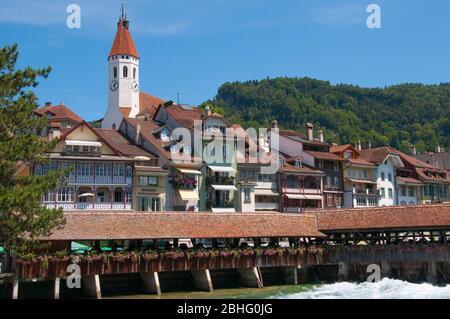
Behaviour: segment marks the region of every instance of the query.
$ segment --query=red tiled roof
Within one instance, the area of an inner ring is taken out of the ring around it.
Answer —
[[[326,211],[322,211],[314,213],[317,217],[319,231],[338,231],[361,230],[392,229],[425,228],[450,227],[450,204],[442,204],[440,205],[404,206],[397,206],[375,207],[359,209],[345,209]]]
[[[400,184],[423,184],[422,182],[416,179],[408,177],[397,176],[396,179],[399,185]]]
[[[401,157],[402,160],[407,162],[411,165],[415,167],[419,167],[426,168],[436,169],[436,167],[417,159],[398,150],[392,147],[388,146],[386,148],[392,153],[397,155]]]
[[[117,131],[113,129],[106,129],[94,128],[95,132],[101,136],[104,140],[108,142],[108,144],[112,146],[122,154],[125,156],[143,156],[151,158],[157,156],[137,146],[132,144],[126,139]]]
[[[303,140],[302,143],[306,144],[322,146],[329,146],[329,144],[324,142],[320,142],[320,141],[315,139],[311,141],[303,134],[293,130],[279,130],[279,135],[289,138],[297,137],[302,139]]]
[[[190,109],[183,109],[181,106],[176,104],[172,104],[165,107],[167,112],[178,122],[188,128],[193,128],[194,122],[196,120],[202,120],[202,112],[198,107],[194,107]]]
[[[144,92],[140,92],[139,97],[140,105],[139,110],[139,114],[137,115],[144,115],[146,114],[150,116],[153,116],[157,109],[159,105],[164,103],[166,101],[162,99],[157,97],[156,97]]]
[[[325,173],[324,172],[317,170],[315,170],[305,166],[299,167],[295,167],[297,166],[285,162],[284,166],[279,169],[280,172],[283,173],[298,173],[309,174],[313,174],[317,175],[318,174],[322,175]]]
[[[171,156],[171,153],[163,147],[162,141],[153,135],[153,131],[161,127],[151,120],[138,119],[132,118],[124,118],[125,121],[134,128],[135,128],[137,124],[141,124],[141,131],[140,133],[143,138],[155,148],[157,149],[158,155],[163,156],[170,160]]]
[[[346,159],[351,163],[356,165],[373,166],[375,165],[363,159]]]
[[[305,153],[309,154],[315,158],[317,159],[333,161],[345,161],[345,159],[335,154],[331,153],[323,152],[309,151],[305,151]]]
[[[419,179],[426,182],[432,182],[443,183],[447,184],[449,182],[448,177],[449,174],[444,170],[442,170],[435,168],[415,168],[415,170],[418,175]],[[435,172],[439,174],[445,174],[445,177],[438,177],[433,175],[429,177],[426,173],[427,171],[432,173]]]
[[[338,153],[343,152],[349,148],[352,148],[352,151],[356,151],[357,153],[357,150],[353,148],[354,147],[350,144],[345,144],[343,145],[339,145],[331,146],[330,151],[332,153]]]
[[[81,123],[83,120],[81,117],[76,114],[68,107],[64,105],[54,105],[50,106],[46,106],[39,108],[35,110],[35,113],[42,116],[46,116],[50,113],[51,117],[50,119],[52,123],[58,120],[71,120],[77,123]]]
[[[274,212],[242,213],[221,213],[189,212],[161,212],[155,213],[133,212],[86,212],[65,212],[66,224],[53,231],[51,235],[41,239],[50,240],[76,240],[141,239],[192,238],[231,238],[254,237],[321,237],[324,235],[317,230],[316,217],[311,215],[272,213]]]
[[[130,33],[128,29],[125,25],[128,21],[121,19],[118,23],[118,29],[110,52],[109,57],[116,55],[129,55],[134,57],[139,58],[139,55],[136,48]]]
[[[119,107],[120,112],[121,112],[124,117],[128,117],[131,111],[131,107]]]

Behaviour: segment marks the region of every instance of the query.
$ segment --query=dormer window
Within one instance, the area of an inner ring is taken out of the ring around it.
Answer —
[[[67,140],[66,139],[64,150],[64,155],[73,156],[82,156],[97,157],[101,156],[101,148],[102,144],[100,142],[92,141]]]
[[[295,165],[297,168],[301,168],[302,166],[302,162],[299,160],[295,160]]]
[[[160,137],[163,142],[168,142],[170,139],[171,133],[170,135],[170,130],[167,128],[165,128],[161,131],[160,136]]]
[[[343,153],[345,159],[351,159],[353,157],[353,153],[350,151],[345,151],[344,154]]]
[[[128,70],[127,66],[124,66],[123,69],[123,77],[126,78],[128,77]]]

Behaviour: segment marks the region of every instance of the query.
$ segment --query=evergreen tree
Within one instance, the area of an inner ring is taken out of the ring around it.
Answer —
[[[28,89],[38,86],[37,78],[42,77],[46,78],[51,70],[50,67],[36,70],[29,67],[16,71],[16,64],[18,56],[17,45],[4,47],[0,49],[0,244],[5,246],[6,250],[12,252],[20,252],[32,248],[38,243],[37,239],[41,236],[49,234],[51,230],[64,222],[63,214],[61,209],[48,209],[42,206],[41,202],[42,196],[52,189],[56,189],[65,172],[57,170],[44,176],[31,176],[27,174],[17,174],[19,167],[45,161],[45,156],[54,146],[55,142],[49,142],[37,134],[46,125],[46,118],[34,116],[34,110],[38,107],[36,95]]]

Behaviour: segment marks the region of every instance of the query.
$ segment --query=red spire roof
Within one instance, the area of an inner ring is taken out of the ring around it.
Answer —
[[[136,48],[130,33],[128,29],[129,24],[128,20],[121,18],[118,23],[118,29],[110,52],[109,57],[116,55],[130,55],[139,59],[139,55]]]

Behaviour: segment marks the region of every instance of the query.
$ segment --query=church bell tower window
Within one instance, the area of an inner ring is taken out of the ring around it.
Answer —
[[[128,74],[128,70],[127,66],[124,66],[123,69],[123,77],[126,78],[127,78]]]

